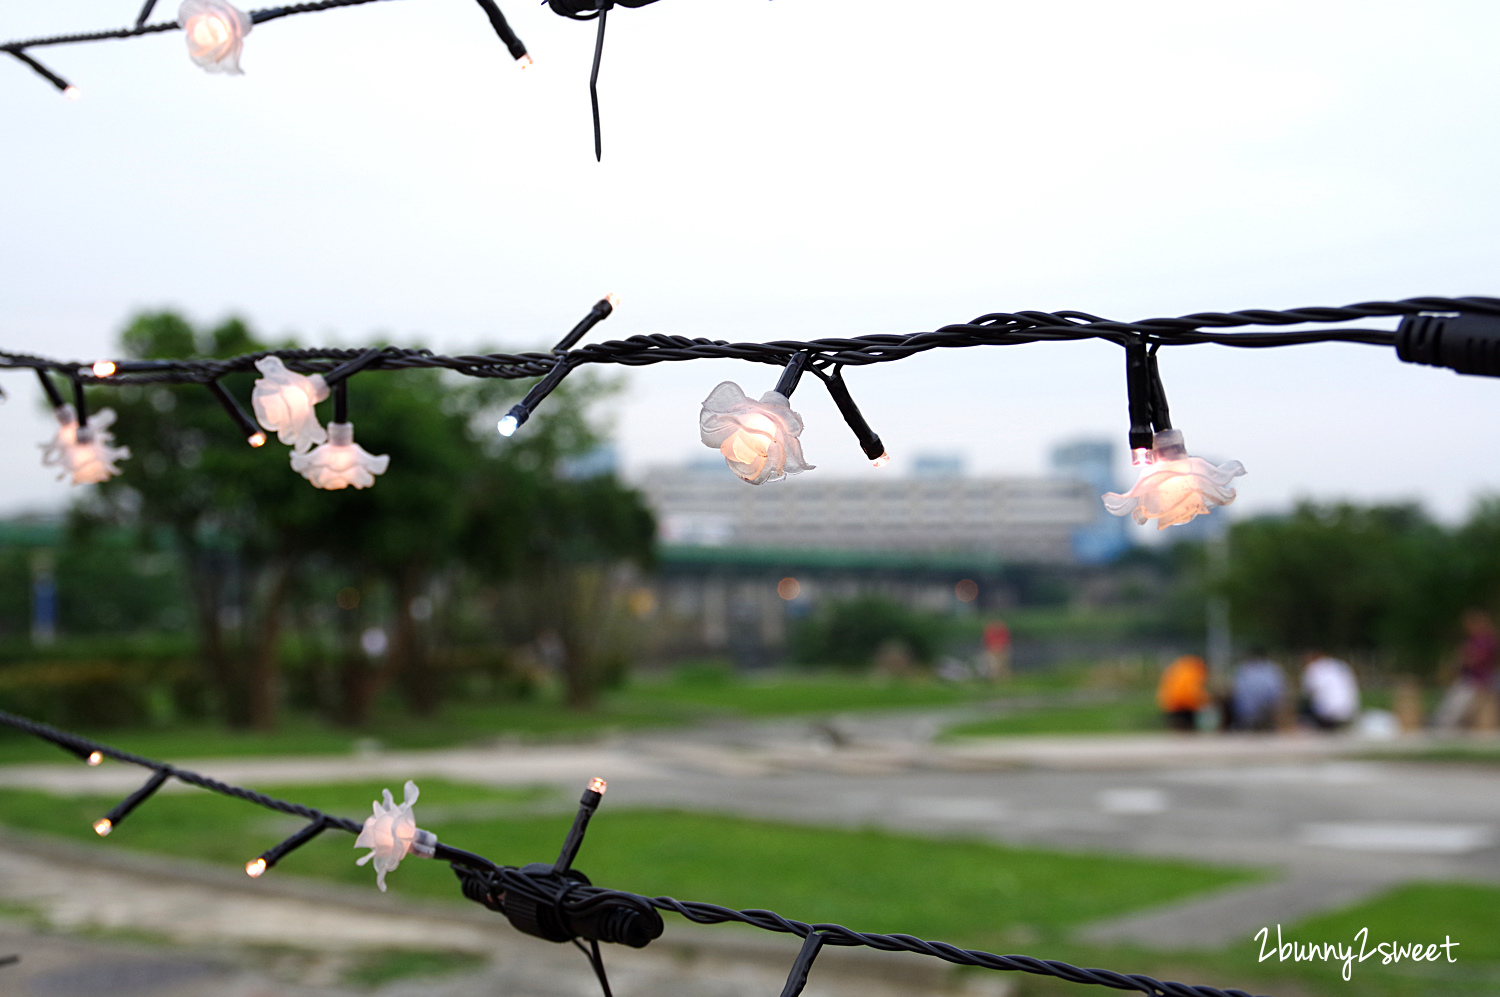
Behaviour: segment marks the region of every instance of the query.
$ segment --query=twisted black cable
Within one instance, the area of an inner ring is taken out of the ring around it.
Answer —
[[[433,856],[463,868],[464,895],[490,907],[494,898],[516,893],[540,904],[557,905],[571,915],[584,916],[608,906],[640,909],[646,906],[673,913],[699,924],[741,923],[769,931],[791,934],[804,939],[813,932],[823,935],[825,944],[927,955],[958,965],[1047,976],[1071,982],[1139,992],[1157,997],[1253,997],[1245,991],[1160,981],[1144,975],[1077,967],[1064,962],[1021,955],[1000,955],[906,935],[857,932],[838,924],[797,922],[765,909],[737,910],[709,903],[680,901],[670,897],[650,897],[568,881],[560,890],[549,865],[544,874],[498,865],[481,856],[439,843]],[[85,756],[92,753],[166,774],[182,782],[284,813],[296,815],[358,835],[364,824],[283,800],[139,756],[22,716],[0,711],[0,723]],[[602,964],[595,963],[602,981]]]
[[[27,48],[127,38],[156,33],[179,30],[181,26],[174,20],[150,24],[138,23],[131,27],[93,32],[50,36],[15,40],[0,44],[0,50],[16,53]],[[251,22],[257,24],[293,14],[315,12],[340,7],[365,4],[377,0],[319,0],[313,2],[248,11]],[[142,14],[149,17],[149,7]]]
[[[911,334],[880,334],[849,338],[742,343],[656,334],[586,345],[561,352],[443,356],[426,351],[387,346],[368,369],[439,368],[472,377],[510,379],[543,377],[559,365],[612,364],[635,366],[700,359],[738,359],[784,367],[796,353],[811,352],[815,365],[839,364],[857,366],[900,360],[931,350],[1099,339],[1123,346],[1140,341],[1156,347],[1212,344],[1242,348],[1267,348],[1333,342],[1395,347],[1398,335],[1395,331],[1355,328],[1229,332],[1236,328],[1345,322],[1372,317],[1403,317],[1429,312],[1451,312],[1500,317],[1500,299],[1484,297],[1443,298],[1425,297],[1393,302],[1367,302],[1343,307],[1198,313],[1180,317],[1121,322],[1077,311],[990,313],[963,323]],[[106,378],[95,377],[84,363],[0,352],[0,368],[30,368],[59,372],[94,384],[205,383],[232,373],[253,371],[255,360],[275,354],[291,369],[304,373],[329,373],[338,363],[363,355],[363,349],[313,348],[264,351],[227,359],[118,360],[116,373]]]

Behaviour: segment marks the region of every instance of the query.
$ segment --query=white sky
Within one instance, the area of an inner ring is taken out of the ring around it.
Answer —
[[[0,348],[85,358],[104,355],[132,311],[169,305],[203,321],[239,312],[263,332],[351,346],[375,334],[449,350],[549,345],[608,290],[624,302],[595,338],[654,332],[746,340],[919,331],[991,311],[1074,308],[1127,319],[1208,309],[1326,305],[1418,295],[1498,294],[1500,74],[1493,61],[1500,5],[1483,2],[885,2],[674,0],[612,13],[601,81],[605,162],[594,163],[586,84],[594,31],[527,2],[502,4],[538,64],[521,72],[470,0],[399,0],[268,22],[247,38],[240,79],[207,75],[189,63],[180,34],[35,51],[85,93],[70,103],[18,62],[0,57]],[[1402,364],[1381,348],[1332,345],[1260,351],[1199,347],[1166,351],[1161,364],[1175,419],[1195,453],[1243,460],[1242,510],[1280,508],[1297,497],[1419,498],[1447,517],[1460,516],[1475,493],[1500,490],[1500,383]],[[1052,443],[1083,433],[1125,437],[1123,360],[1114,346],[1062,344],[959,351],[847,372],[858,402],[900,463],[920,450],[961,451],[975,472],[1040,473]],[[707,454],[695,436],[698,404],[719,379],[735,379],[757,396],[775,382],[773,368],[715,360],[632,370],[617,418],[627,469]],[[30,376],[0,377],[0,512],[60,505],[69,493],[39,467],[36,446],[48,433]],[[0,38],[104,28],[133,21],[136,0],[2,0]],[[814,473],[872,474],[820,385],[809,378],[795,399]]]

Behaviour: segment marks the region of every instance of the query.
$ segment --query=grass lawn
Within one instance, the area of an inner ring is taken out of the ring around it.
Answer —
[[[1161,860],[1073,854],[968,841],[938,841],[880,831],[828,829],[713,815],[651,810],[609,810],[607,805],[593,821],[577,864],[597,882],[621,889],[741,907],[768,907],[793,918],[839,922],[861,930],[908,933],[991,949],[1060,939],[1074,925],[1254,878],[1252,872]],[[19,830],[63,836],[105,848],[125,848],[200,859],[236,868],[300,826],[298,820],[199,791],[160,795],[138,809],[104,842],[95,837],[90,824],[117,801],[112,798],[61,798],[38,792],[9,791],[0,821]],[[535,815],[535,791],[487,789],[426,779],[417,811],[420,823],[447,841],[509,865],[555,859],[572,814]],[[329,831],[266,874],[312,876],[374,888],[374,872],[355,866],[351,835]],[[387,878],[393,893],[463,902],[450,869],[439,863],[410,859]],[[380,785],[346,784],[286,790],[285,797],[352,817],[367,814]]]
[[[504,738],[528,741],[594,737],[624,730],[680,725],[716,717],[830,714],[849,711],[912,708],[962,704],[1045,686],[1056,678],[1018,681],[1002,688],[978,683],[956,684],[927,680],[884,680],[858,674],[781,672],[747,678],[700,666],[655,679],[644,679],[606,694],[597,709],[587,713],[567,709],[552,695],[525,702],[449,703],[433,718],[411,718],[395,707],[381,712],[364,730],[341,729],[309,716],[288,715],[275,732],[233,731],[209,724],[120,729],[76,729],[80,733],[148,757],[177,760],[199,757],[289,754],[348,754],[373,734],[385,749],[439,748]],[[35,739],[0,728],[0,764],[68,760],[67,754]]]
[[[1070,704],[1039,708],[952,726],[943,731],[943,738],[990,737],[1021,735],[1071,734],[1109,734],[1164,730],[1163,724],[1153,694],[1148,692],[1132,692],[1108,703]]]
[[[1260,942],[1251,937],[1217,952],[1166,955],[1125,948],[1101,949],[1063,944],[1050,956],[1079,964],[1137,971],[1162,979],[1237,988],[1278,997],[1477,997],[1500,993],[1500,886],[1448,883],[1403,885],[1348,909],[1281,926],[1283,941],[1354,944],[1356,932],[1368,927],[1366,951],[1388,942],[1414,943],[1440,944],[1450,937],[1460,944],[1452,950],[1456,963],[1448,964],[1441,949],[1437,949],[1438,963],[1403,961],[1382,966],[1382,953],[1352,964],[1350,981],[1344,982],[1342,962],[1281,962],[1275,953],[1262,963]],[[1079,997],[1077,987],[1057,981],[1026,978],[1020,982],[1018,997]],[[1275,944],[1276,923],[1269,924],[1271,947]]]

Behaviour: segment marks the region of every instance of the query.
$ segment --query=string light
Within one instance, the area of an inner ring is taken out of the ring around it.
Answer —
[[[305,454],[294,451],[291,455],[291,468],[319,489],[340,490],[350,487],[361,489],[373,486],[375,476],[385,474],[391,459],[386,455],[372,455],[353,441],[353,425],[348,422],[331,422],[328,427],[328,441]]]
[[[224,0],[182,0],[177,19],[185,34],[189,56],[194,63],[208,72],[242,76],[239,60],[245,38],[254,26],[250,16]]]
[[[372,861],[377,874],[377,886],[381,892],[386,892],[385,875],[395,870],[406,855],[413,852],[430,857],[437,837],[416,827],[413,808],[419,797],[419,789],[412,780],[405,782],[403,803],[396,805],[389,789],[382,790],[383,801],[374,801],[372,815],[366,819],[354,847],[372,849],[369,853],[357,860],[356,865],[363,866]]]
[[[75,407],[65,403],[54,410],[59,426],[52,440],[43,446],[43,465],[59,469],[58,480],[68,479],[75,485],[100,483],[120,473],[118,462],[130,457],[130,448],[113,446],[113,435],[109,430],[117,418],[113,410],[105,408],[89,416],[84,426],[80,428]]]
[[[157,769],[146,783],[111,810],[102,818],[93,822],[93,828],[100,837],[107,836],[132,812],[142,803],[153,795],[172,776],[172,771],[166,767]]]
[[[265,8],[247,12],[240,10],[224,0],[184,0],[175,20],[148,24],[147,20],[155,6],[155,0],[146,0],[133,27],[23,39],[0,44],[0,49],[25,64],[70,99],[77,99],[78,90],[28,53],[27,49],[95,41],[123,39],[183,29],[191,60],[210,73],[242,74],[239,63],[244,37],[258,24],[296,14],[310,13],[366,4],[374,0],[327,0]],[[524,45],[511,28],[493,0],[478,0],[492,27],[515,59],[525,66],[532,62]]]
[[[824,380],[868,458],[878,467],[890,456],[858,412],[842,383],[842,368],[897,361],[934,349],[1100,340],[1124,347],[1131,411],[1130,449],[1135,467],[1148,468],[1156,456],[1156,434],[1171,428],[1154,363],[1162,347],[1213,343],[1238,348],[1271,348],[1329,341],[1394,348],[1401,360],[1500,377],[1500,298],[1426,298],[1366,303],[1341,307],[1199,313],[1182,317],[1123,322],[1075,312],[990,313],[966,323],[905,335],[878,335],[797,342],[737,343],[663,335],[640,335],[614,341],[577,345],[573,332],[550,352],[451,356],[389,346],[359,354],[340,349],[287,349],[224,359],[116,360],[116,370],[107,380],[66,361],[0,352],[0,368],[37,371],[56,408],[62,405],[46,374],[62,374],[78,384],[204,384],[235,373],[261,371],[255,409],[262,426],[305,450],[322,429],[312,408],[325,390],[344,371],[363,366],[371,370],[436,369],[478,378],[540,379],[496,427],[504,434],[516,433],[534,409],[571,371],[588,364],[646,365],[700,359],[732,359],[805,368]],[[730,445],[753,480],[757,466],[770,477],[771,440],[784,431],[772,420],[742,427],[726,419],[725,440],[743,427],[748,433]],[[1374,317],[1399,317],[1398,330],[1344,327],[1287,331],[1264,327],[1343,323]],[[575,330],[580,335],[615,307],[604,298]],[[60,467],[71,441],[64,435],[46,448]],[[1200,490],[1205,508],[1213,508],[1221,496],[1205,484]],[[288,381],[299,384],[300,397],[281,394]],[[1218,486],[1224,483],[1200,468],[1188,469]],[[377,464],[360,468],[373,479]],[[716,412],[704,411],[699,418],[717,419]],[[123,447],[110,460],[127,455]]]
[[[1237,491],[1227,486],[1234,477],[1246,474],[1243,465],[1236,461],[1216,466],[1201,458],[1188,456],[1181,432],[1171,427],[1169,406],[1160,374],[1158,359],[1159,344],[1149,346],[1145,335],[1126,344],[1126,371],[1132,465],[1140,469],[1138,480],[1127,494],[1108,492],[1101,497],[1108,512],[1117,516],[1129,515],[1141,526],[1155,518],[1159,529],[1182,524],[1234,501]]]
[[[1140,991],[1166,997],[1249,997],[1242,992],[1160,981],[1143,976],[1076,967],[1059,961],[991,954],[905,935],[862,933],[835,924],[794,921],[767,910],[740,910],[702,902],[686,902],[663,896],[651,897],[595,886],[572,867],[589,821],[602,800],[605,781],[593,778],[580,798],[579,809],[556,864],[534,863],[521,867],[499,865],[482,856],[440,842],[434,834],[416,828],[410,811],[418,796],[415,784],[408,781],[405,801],[398,807],[387,790],[363,824],[111,748],[21,716],[0,711],[0,725],[35,736],[75,753],[96,751],[119,761],[152,769],[155,777],[132,799],[169,778],[282,813],[304,817],[312,823],[246,866],[247,875],[258,878],[287,853],[325,829],[337,829],[363,837],[372,824],[404,809],[411,818],[410,829],[398,830],[396,818],[372,834],[370,861],[383,850],[398,862],[407,854],[448,862],[457,875],[464,897],[504,915],[516,930],[555,942],[573,942],[588,956],[606,997],[610,992],[598,943],[603,942],[641,948],[662,935],[665,926],[658,911],[670,911],[698,924],[739,923],[804,939],[781,995],[799,997],[814,959],[824,944],[871,947],[879,950],[923,954],[957,965],[1049,976],[1077,983]],[[411,841],[397,856],[398,841]]]
[[[757,485],[813,469],[803,458],[800,441],[803,424],[799,415],[790,409],[789,398],[810,358],[806,351],[793,356],[776,387],[756,401],[749,398],[735,382],[722,382],[705,398],[699,418],[700,438],[704,445],[719,449],[730,469],[744,481]]]
[[[113,376],[117,370],[117,366],[115,362],[107,360],[101,360],[92,364],[91,369],[93,376],[100,378],[107,378]]]
[[[208,386],[210,390],[221,403],[226,412],[238,427],[249,445],[253,448],[261,448],[267,441],[267,436],[251,420],[233,397],[217,379],[209,382]]]
[[[1236,460],[1216,466],[1201,458],[1188,456],[1181,431],[1173,429],[1157,433],[1151,462],[1144,466],[1135,485],[1126,494],[1106,493],[1102,498],[1108,511],[1115,516],[1130,515],[1139,525],[1156,518],[1158,529],[1186,523],[1219,507],[1231,504],[1237,495],[1235,489],[1228,487],[1233,478],[1246,474],[1242,464]]]
[[[279,356],[271,355],[256,360],[253,367],[263,375],[255,381],[252,393],[252,406],[257,420],[266,430],[277,433],[278,439],[300,453],[328,440],[328,434],[317,419],[315,405],[329,397],[329,386],[321,374],[303,375],[290,371]]]

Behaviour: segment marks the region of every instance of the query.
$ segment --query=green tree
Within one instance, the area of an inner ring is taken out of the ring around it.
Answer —
[[[638,496],[609,478],[580,482],[558,477],[559,461],[597,444],[600,436],[584,411],[601,389],[587,380],[554,394],[520,439],[502,442],[493,431],[494,419],[526,386],[500,381],[470,382],[433,370],[363,373],[350,381],[350,418],[362,447],[391,457],[390,471],[366,490],[318,491],[287,467],[287,451],[274,441],[259,449],[248,447],[209,391],[192,385],[95,389],[121,412],[115,435],[135,454],[126,471],[82,505],[79,523],[112,521],[170,535],[188,578],[208,684],[228,722],[265,727],[275,723],[280,688],[279,663],[289,609],[327,588],[331,578],[366,595],[338,615],[338,715],[349,724],[364,722],[377,696],[394,682],[414,713],[435,709],[441,689],[415,607],[437,579],[464,570],[552,596],[540,598],[523,629],[552,629],[574,644],[565,673],[570,703],[591,704],[600,671],[578,615],[582,579],[623,561],[646,562],[655,527]],[[229,356],[265,348],[238,319],[201,332],[171,312],[140,315],[121,337],[126,355],[140,358]],[[358,646],[362,621],[374,619],[375,593],[387,593],[391,633],[385,666],[376,670]],[[254,374],[225,377],[224,387],[246,400]]]
[[[1229,571],[1224,583],[1236,624],[1256,639],[1286,651],[1321,649],[1396,665],[1405,670],[1430,670],[1446,644],[1466,585],[1453,538],[1414,505],[1363,506],[1302,503],[1290,515],[1246,520],[1231,527]]]

